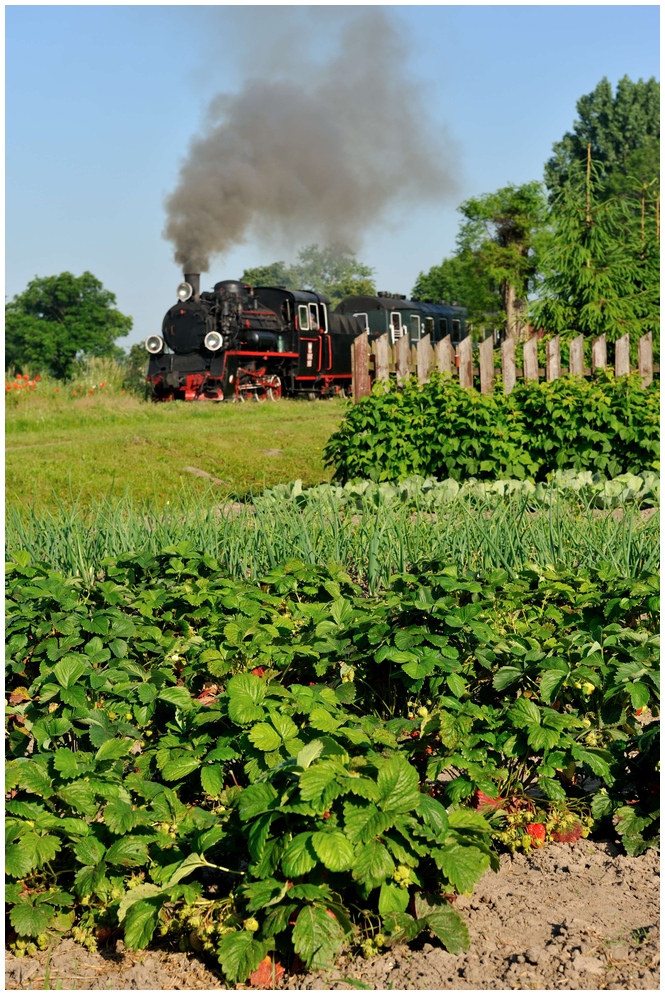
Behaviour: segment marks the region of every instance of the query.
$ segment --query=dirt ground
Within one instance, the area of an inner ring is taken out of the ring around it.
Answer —
[[[621,855],[613,844],[580,840],[576,845],[552,844],[531,855],[502,856],[500,873],[487,873],[471,897],[459,897],[455,905],[467,922],[471,937],[470,952],[451,956],[435,941],[422,943],[420,948],[397,947],[371,960],[341,958],[335,972],[284,976],[279,986],[283,990],[559,990],[659,990],[659,855],[652,850],[637,858]],[[204,964],[196,955],[158,950],[129,953],[119,941],[115,949],[92,954],[68,939],[52,951],[47,969],[47,954],[21,959],[6,955],[6,990],[202,990],[225,988],[213,964]]]

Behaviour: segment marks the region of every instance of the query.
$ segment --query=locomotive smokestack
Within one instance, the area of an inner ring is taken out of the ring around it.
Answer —
[[[184,273],[184,279],[193,287],[193,296],[195,300],[199,300],[200,294],[200,273]]]

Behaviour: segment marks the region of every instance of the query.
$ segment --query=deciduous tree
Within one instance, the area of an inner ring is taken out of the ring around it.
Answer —
[[[16,295],[6,306],[6,365],[21,370],[25,367],[33,371],[46,371],[59,378],[67,378],[76,359],[88,356],[117,356],[123,354],[114,343],[117,338],[127,335],[132,327],[132,318],[116,310],[116,297],[91,273],[86,271],[79,278],[67,271],[52,277],[34,278],[22,293]]]
[[[412,295],[422,300],[443,301],[448,304],[457,304],[467,309],[467,320],[477,325],[493,324],[501,321],[503,302],[496,283],[491,279],[483,268],[477,253],[467,250],[457,255],[444,259],[440,265],[434,266],[426,273],[420,273],[412,291]]]
[[[254,286],[282,285],[290,289],[310,289],[324,294],[329,297],[332,309],[347,296],[376,293],[372,278],[373,270],[356,259],[355,254],[345,246],[335,245],[320,248],[316,243],[303,248],[299,251],[297,264],[290,266],[281,261],[243,271],[242,280]]]

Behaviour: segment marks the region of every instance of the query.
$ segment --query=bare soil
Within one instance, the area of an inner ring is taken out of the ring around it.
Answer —
[[[374,959],[342,957],[333,973],[286,974],[278,987],[283,990],[489,990],[659,990],[659,856],[654,850],[635,858],[619,854],[614,844],[580,840],[576,845],[552,844],[530,855],[503,856],[499,873],[487,873],[471,897],[459,897],[455,904],[469,926],[471,941],[469,952],[451,956],[435,941],[422,943],[419,948],[397,947]],[[129,953],[122,943],[93,954],[67,939],[51,952],[21,959],[6,955],[6,990],[58,989],[65,990],[222,990],[226,986],[212,963],[205,963],[194,954],[158,950]]]

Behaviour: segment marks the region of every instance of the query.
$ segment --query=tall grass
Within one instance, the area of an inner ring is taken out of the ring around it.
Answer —
[[[525,494],[500,498],[466,497],[432,510],[381,501],[362,508],[341,506],[324,493],[301,504],[286,499],[267,502],[259,498],[244,504],[221,502],[213,489],[202,497],[186,490],[173,502],[139,501],[128,494],[79,507],[77,502],[57,505],[54,510],[12,506],[7,511],[7,552],[23,550],[54,568],[89,580],[103,573],[105,560],[130,552],[156,552],[184,540],[214,556],[228,575],[257,581],[274,566],[294,558],[313,564],[340,563],[374,592],[386,585],[391,575],[425,567],[441,568],[453,564],[463,570],[503,568],[511,574],[528,564],[566,568],[612,566],[629,578],[658,568],[658,515],[642,513],[634,504],[609,512],[596,510],[581,500],[561,497],[536,507]]]

